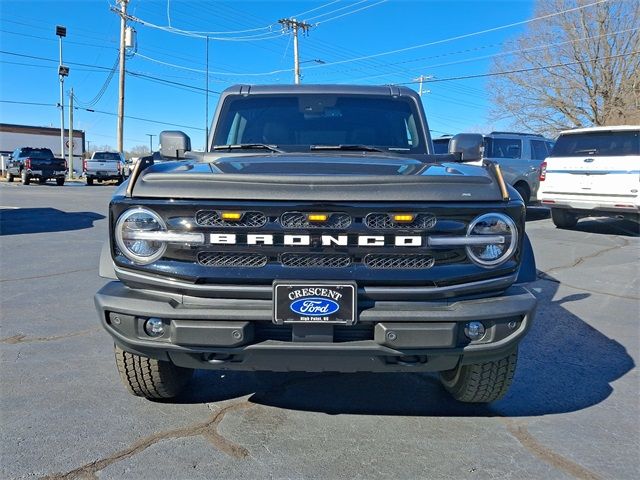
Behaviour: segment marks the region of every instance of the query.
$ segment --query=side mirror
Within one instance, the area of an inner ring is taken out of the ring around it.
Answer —
[[[462,161],[476,161],[482,159],[484,148],[484,139],[481,134],[461,133],[452,137],[449,144],[449,153],[457,153],[462,155]]]
[[[191,150],[191,145],[190,138],[183,131],[162,131],[160,134],[160,146],[159,151],[162,156],[168,158],[173,158],[178,159],[185,158],[184,153]]]

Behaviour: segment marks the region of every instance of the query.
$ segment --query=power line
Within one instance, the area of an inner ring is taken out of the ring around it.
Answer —
[[[167,80],[163,78],[154,76],[140,72],[127,70],[126,73],[139,77],[157,81],[169,85],[179,86],[199,91],[206,92],[206,88],[199,87],[184,83]],[[0,54],[3,54],[32,59],[50,62],[56,62],[58,61],[49,58],[36,56],[20,53],[0,50]],[[74,65],[99,69],[105,71],[111,70],[111,68],[109,67],[87,64],[76,62],[65,62],[70,65]],[[219,94],[222,92],[211,90],[209,90],[209,93]],[[41,65],[45,67],[47,66]]]
[[[331,11],[317,15],[307,18],[307,21],[309,21],[329,15],[330,15],[337,12],[345,10],[366,2],[370,0],[360,0],[356,2],[343,7],[341,7]]]
[[[314,68],[321,68],[339,64],[349,63],[393,54],[450,42],[497,31],[526,24],[564,14],[607,2],[610,0],[598,0],[598,1],[569,9],[552,13],[538,17],[479,31],[447,38],[394,50],[373,54],[347,60],[332,62],[328,62],[323,65],[316,65],[308,67],[309,69]]]
[[[591,36],[554,43],[535,46],[527,48],[520,48],[509,51],[475,57],[432,65],[423,66],[422,69],[431,69],[471,62],[481,60],[483,60],[520,53],[529,52],[569,44],[607,37],[639,30],[640,27],[627,29],[595,36]],[[391,72],[372,76],[362,77],[353,81],[357,81],[383,77],[396,74],[396,72]],[[447,54],[443,54],[430,58],[437,58],[447,56]],[[398,63],[408,63],[418,60],[404,61]]]
[[[115,62],[105,81],[102,86],[99,90],[97,94],[88,102],[82,102],[74,95],[75,100],[80,104],[82,104],[82,106],[89,107],[96,105],[100,100],[104,94],[107,90],[114,76],[119,63],[119,59],[117,56]]]
[[[389,0],[380,0],[375,3],[370,4],[355,10],[350,11],[334,17],[316,22],[316,25],[319,25],[325,23],[359,12],[373,7],[382,3],[384,3],[388,1]],[[358,4],[354,4],[350,6],[353,6]]]
[[[321,9],[336,3],[340,3],[340,0],[334,0],[328,3],[297,14],[291,16],[294,17],[301,17],[307,14]]]
[[[210,40],[225,41],[234,41],[238,42],[249,41],[266,40],[278,38],[284,35],[281,33],[270,31],[252,35],[247,35],[231,37],[223,37],[211,36],[216,33],[208,32],[197,32],[186,30],[178,29],[171,27],[158,25],[148,21],[132,15],[127,15],[127,20],[155,29],[183,36],[199,38],[205,38],[209,36]],[[267,26],[268,29],[271,26]]]
[[[609,59],[631,56],[640,53],[640,50],[627,53],[601,57],[597,58],[591,58],[579,61],[560,63],[538,67],[534,67],[482,74],[480,74],[442,78],[435,78],[425,81],[425,83],[430,83],[469,79],[496,76],[527,72],[561,67],[575,65]],[[418,82],[412,81],[410,82],[396,83],[393,85],[411,85]]]
[[[202,128],[186,125],[160,121],[136,116],[125,115],[125,118],[152,123],[176,127],[186,128],[188,129],[204,131],[204,129]],[[0,103],[26,105],[37,106],[58,107],[57,104],[50,103],[34,102],[22,101],[4,100],[0,99]],[[74,106],[74,110],[82,110],[84,111],[112,116],[117,116],[117,113]]]
[[[518,26],[564,14],[607,2],[610,0],[598,0],[598,1],[569,9],[513,23],[479,31],[447,38],[394,50],[348,59],[308,66],[307,70],[327,67],[337,65],[356,62],[393,54],[412,50],[449,42],[513,27]],[[277,69],[272,71],[262,72],[241,73],[225,72],[211,72],[215,75],[238,76],[268,76],[283,73],[288,73],[292,69]],[[178,68],[204,73],[204,70],[194,69],[164,62],[166,64]],[[148,60],[161,63],[161,61],[147,57]]]

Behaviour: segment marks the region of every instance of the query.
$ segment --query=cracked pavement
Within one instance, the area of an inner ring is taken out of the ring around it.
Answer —
[[[579,478],[583,479],[636,478],[640,473],[637,453],[640,447],[638,362],[640,307],[639,235],[635,224],[607,219],[584,219],[574,231],[558,230],[539,210],[526,225],[538,260],[539,279],[530,288],[540,301],[536,322],[522,345],[514,383],[506,398],[489,406],[457,405],[442,390],[435,375],[260,373],[197,371],[188,393],[174,402],[151,402],[129,395],[118,379],[109,336],[99,328],[91,296],[104,282],[97,275],[98,256],[106,231],[106,206],[114,187],[46,187],[0,183],[0,205],[22,207],[10,211],[18,220],[0,236],[0,421],[0,478],[96,479],[325,478]],[[5,225],[5,210],[0,210],[0,225]]]

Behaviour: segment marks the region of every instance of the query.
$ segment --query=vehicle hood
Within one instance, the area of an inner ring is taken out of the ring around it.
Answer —
[[[458,163],[426,163],[416,159],[393,155],[363,154],[327,154],[323,153],[299,154],[285,154],[240,155],[222,156],[210,162],[189,160],[156,164],[142,171],[132,191],[134,197],[153,198],[182,198],[262,200],[363,201],[496,201],[501,199],[500,187],[491,174],[482,167]]]

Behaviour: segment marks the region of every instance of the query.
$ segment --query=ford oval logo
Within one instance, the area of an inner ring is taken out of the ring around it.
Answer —
[[[313,316],[330,315],[337,312],[340,307],[338,303],[332,300],[318,297],[309,297],[305,298],[299,299],[291,303],[290,308],[293,312],[300,315]]]

